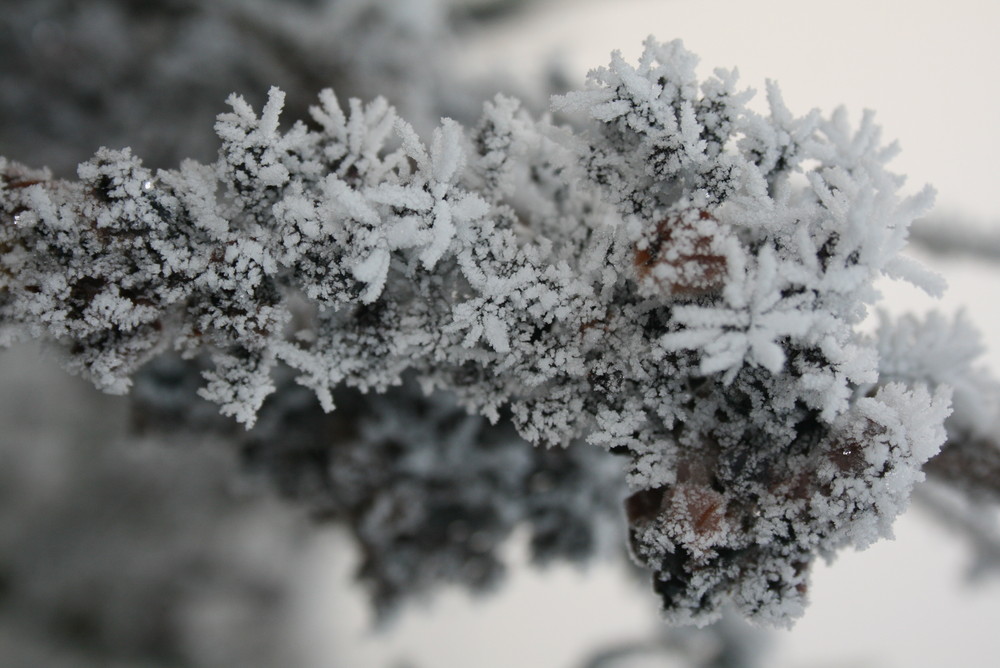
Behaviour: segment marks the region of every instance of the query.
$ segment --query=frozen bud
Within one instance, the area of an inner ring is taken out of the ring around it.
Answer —
[[[708,211],[695,209],[689,209],[666,217],[658,222],[652,234],[636,243],[633,259],[634,266],[641,285],[647,292],[681,296],[691,296],[713,292],[721,288],[726,274],[726,258],[721,250],[722,228]]]

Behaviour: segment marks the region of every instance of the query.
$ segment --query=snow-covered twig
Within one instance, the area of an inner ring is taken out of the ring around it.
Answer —
[[[102,150],[69,182],[5,161],[0,166],[0,344],[31,336],[60,346],[69,367],[108,391],[125,392],[137,368],[167,349],[209,359],[202,395],[248,426],[274,386],[271,370],[282,363],[332,411],[338,387],[384,391],[412,374],[426,389],[448,389],[466,409],[495,421],[508,414],[521,436],[536,444],[565,445],[582,440],[626,456],[632,555],[651,571],[668,619],[706,624],[729,602],[754,620],[783,625],[802,612],[812,560],[883,536],[944,439],[953,381],[930,381],[886,353],[857,327],[879,296],[872,283],[879,276],[905,278],[936,294],[944,287],[936,276],[900,256],[911,220],[928,210],[933,193],[898,197],[901,179],[885,169],[896,149],[882,146],[870,114],[853,127],[844,114],[793,116],[771,84],[768,116],[748,111],[734,74],[723,70],[699,83],[694,58],[680,43],[648,42],[637,66],[615,54],[609,67],[594,71],[589,87],[555,99],[572,126],[530,116],[511,98],[495,97],[471,130],[446,118],[426,141],[383,100],[340,102],[331,90],[323,92],[308,124],[280,125],[283,94],[274,88],[260,114],[235,95],[215,127],[223,145],[215,165],[185,162],[177,170],[148,171],[131,152]]]

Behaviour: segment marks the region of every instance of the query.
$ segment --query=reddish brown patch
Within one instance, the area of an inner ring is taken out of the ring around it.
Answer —
[[[41,180],[19,180],[17,181],[12,181],[7,183],[6,186],[9,189],[18,189],[25,188],[30,186],[40,184],[45,182]]]
[[[17,165],[9,165],[7,170],[0,174],[0,182],[6,189],[22,189],[34,185],[45,183],[47,179],[38,178],[29,171],[24,168]]]
[[[795,577],[798,578],[805,576],[810,568],[811,562],[799,560],[801,561],[796,561],[791,564],[794,570]],[[803,581],[796,584],[795,588],[798,593],[805,595],[808,590],[808,586],[807,582]]]
[[[863,469],[866,464],[865,459],[861,445],[853,440],[843,441],[838,440],[834,443],[832,448],[828,453],[828,457],[841,472],[853,474],[857,473]]]
[[[785,479],[777,478],[767,487],[770,492],[791,500],[809,500],[818,488],[817,484],[813,477],[813,472],[809,470],[799,471]]]
[[[666,489],[662,487],[638,491],[625,499],[625,509],[627,518],[630,525],[649,522],[656,518],[660,512]]]
[[[703,536],[715,534],[721,530],[725,514],[725,498],[719,493],[705,487],[689,487],[678,491],[678,495],[682,496],[691,520],[691,525],[696,534]]]
[[[588,321],[579,326],[579,332],[581,336],[581,340],[584,340],[587,335],[591,330],[607,333],[609,330],[609,325],[606,319],[602,318]]]
[[[653,280],[670,295],[692,295],[703,294],[721,288],[726,270],[726,258],[713,252],[712,247],[713,238],[695,231],[692,224],[680,215],[663,219],[657,223],[655,235],[644,248],[635,247],[633,261],[636,272],[641,281]],[[681,279],[670,281],[661,280],[654,275],[653,269],[660,265],[671,265],[687,274]],[[688,252],[679,254],[672,259],[668,259],[671,247],[685,237],[684,242],[692,244],[693,248]],[[701,209],[698,213],[698,220],[714,220],[710,213]]]
[[[865,456],[866,444],[877,439],[886,432],[885,428],[868,419],[861,434],[860,438],[836,438],[827,454],[828,458],[834,463],[841,472],[849,474],[858,474],[869,466]]]
[[[690,458],[680,460],[677,465],[677,482],[691,486],[710,487],[713,476],[713,469],[716,465],[715,459],[716,449],[714,440],[707,436],[702,442],[702,448],[699,454],[701,458]]]

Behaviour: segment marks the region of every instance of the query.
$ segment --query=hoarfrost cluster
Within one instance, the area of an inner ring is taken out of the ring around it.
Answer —
[[[783,626],[802,613],[812,561],[886,536],[928,461],[944,443],[952,393],[970,430],[978,423],[966,395],[993,384],[968,366],[937,365],[922,354],[945,323],[887,322],[875,337],[858,328],[879,296],[872,283],[881,276],[907,279],[937,295],[940,279],[901,255],[910,223],[931,205],[931,191],[901,197],[902,179],[885,169],[895,149],[884,146],[870,114],[854,127],[845,114],[793,116],[770,84],[766,116],[749,110],[734,73],[721,70],[699,83],[695,57],[680,44],[648,41],[637,66],[618,57],[591,74],[588,88],[554,98],[554,115],[532,116],[513,97],[494,97],[471,128],[446,119],[425,139],[381,97],[367,103],[323,91],[308,120],[282,127],[283,92],[273,88],[260,114],[236,95],[214,128],[222,142],[217,162],[150,171],[128,150],[100,150],[69,182],[11,162],[0,162],[0,344],[31,337],[58,345],[69,368],[110,392],[126,392],[139,368],[169,350],[205,361],[203,396],[247,427],[269,420],[265,401],[275,388],[275,369],[288,369],[336,420],[346,391],[409,393],[405,402],[455,423],[427,438],[375,398],[363,448],[323,449],[322,480],[334,513],[354,523],[378,597],[390,598],[408,577],[378,556],[407,549],[408,520],[421,527],[421,513],[449,513],[449,503],[486,485],[498,495],[529,495],[524,483],[541,470],[560,476],[602,449],[621,457],[629,490],[625,504],[633,557],[649,570],[669,621],[707,623],[729,603],[753,620]],[[411,382],[426,392],[448,391],[464,410],[505,426],[542,449],[536,459],[495,443],[514,436],[485,429],[476,455],[492,473],[453,479],[442,496],[408,497],[415,470],[447,470],[450,459],[474,456],[451,451],[448,433],[486,428],[438,399],[419,400]],[[459,579],[489,579],[489,555],[509,521],[482,506],[483,568]],[[358,493],[369,505],[352,500],[352,470],[400,472]],[[292,495],[310,473],[292,466]],[[455,563],[476,564],[469,554],[454,554]]]

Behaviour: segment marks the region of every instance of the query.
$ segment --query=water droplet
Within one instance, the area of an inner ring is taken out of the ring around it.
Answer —
[[[15,214],[13,217],[13,225],[18,226],[22,217],[22,214]]]
[[[151,191],[152,190],[154,186],[154,182],[151,180],[145,180],[142,184],[142,189],[147,192]]]
[[[849,456],[853,454],[853,449],[849,447],[845,447],[842,451],[843,456]]]

